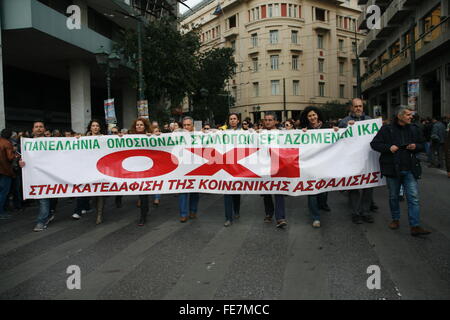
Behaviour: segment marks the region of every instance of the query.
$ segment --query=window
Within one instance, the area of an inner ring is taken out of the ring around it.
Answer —
[[[271,30],[270,33],[270,44],[277,44],[278,42],[278,30]]]
[[[274,15],[275,17],[279,17],[280,15],[280,11],[279,4],[274,4]]]
[[[272,55],[270,56],[271,64],[271,70],[278,70],[279,68],[279,55]]]
[[[253,96],[255,97],[259,97],[259,84],[258,82],[254,82],[253,85]]]
[[[352,67],[352,71],[353,77],[355,77],[356,79],[357,75],[357,63],[355,62],[353,62]]]
[[[294,5],[290,4],[288,6],[288,15],[289,17],[293,17],[293,6]]]
[[[236,50],[236,42],[237,41],[233,40],[231,42],[231,47],[233,50],[233,54]]]
[[[324,9],[316,8],[315,7],[316,19],[316,20],[325,22],[326,20],[326,11]]]
[[[355,41],[353,41],[352,44],[352,51],[355,55],[357,51],[357,46]]]
[[[253,67],[253,71],[256,72],[258,71],[258,58],[256,57],[254,58],[252,58]]]
[[[228,19],[228,25],[229,29],[232,28],[236,27],[237,25],[237,19],[235,14],[234,16],[233,16],[229,18]]]
[[[319,59],[318,62],[318,69],[320,73],[323,73],[324,71],[324,59]]]
[[[253,48],[257,47],[258,46],[258,42],[257,33],[255,33],[251,35],[251,43]]]
[[[271,80],[271,94],[274,95],[279,95],[280,93],[280,80]]]
[[[273,6],[274,5],[270,4],[268,6],[268,16],[269,18],[273,17]]]
[[[292,70],[298,70],[299,68],[299,56],[297,55],[293,55],[292,58]]]
[[[325,95],[325,83],[321,83],[323,82],[319,83],[319,95],[320,97],[324,97]]]
[[[232,88],[232,95],[236,100],[237,98],[237,88],[238,87],[234,86]]]
[[[324,35],[319,35],[317,36],[318,44],[318,49],[324,49],[323,36]]]
[[[358,97],[357,88],[357,86],[353,86],[353,97]]]
[[[339,39],[339,51],[344,51],[344,41],[343,39]]]
[[[291,43],[296,44],[298,44],[298,31],[291,31]]]
[[[298,80],[293,80],[293,95],[296,96],[300,95],[300,81]]]
[[[340,84],[342,85],[339,86],[339,94],[340,98],[345,98],[345,85]]]
[[[344,76],[344,66],[345,68],[344,62],[339,62],[339,74],[340,76]]]

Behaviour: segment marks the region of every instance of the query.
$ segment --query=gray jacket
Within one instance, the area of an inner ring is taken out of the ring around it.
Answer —
[[[432,142],[433,141],[435,141],[441,143],[445,143],[446,135],[446,130],[445,126],[441,121],[437,121],[437,122],[433,124],[431,135]]]
[[[351,114],[340,121],[338,125],[339,128],[346,128],[350,120],[359,121],[369,120],[372,119],[371,117],[366,115],[363,113],[361,117],[357,117],[353,114]]]

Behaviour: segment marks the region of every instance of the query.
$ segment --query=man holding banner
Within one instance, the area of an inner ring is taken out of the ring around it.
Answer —
[[[349,191],[349,198],[351,206],[352,212],[352,221],[356,224],[360,224],[364,221],[368,223],[373,223],[374,221],[372,216],[370,213],[370,208],[372,203],[373,195],[373,188],[365,188],[360,190],[356,189]],[[351,114],[345,118],[340,121],[339,126],[341,128],[345,128],[349,125],[354,125],[356,121],[362,121],[371,119],[372,118],[364,114],[363,103],[362,99],[357,98],[352,99]]]
[[[285,202],[284,195],[276,194],[274,195],[275,199],[275,209],[273,201],[271,194],[263,195],[264,200],[265,216],[264,222],[268,223],[272,223],[272,218],[275,212],[276,220],[276,228],[283,228],[287,226],[287,223],[285,217]],[[276,126],[277,118],[275,113],[270,112],[266,112],[264,116],[264,124],[266,130],[276,130]]]
[[[195,220],[198,207],[199,197],[199,193],[182,193],[179,195],[180,223],[186,223],[189,218]],[[183,129],[189,132],[194,132],[194,119],[188,116],[183,118],[182,126],[183,124]]]

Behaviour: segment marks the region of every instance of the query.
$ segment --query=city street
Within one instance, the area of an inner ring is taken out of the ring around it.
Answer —
[[[323,212],[321,229],[312,229],[307,206],[307,197],[286,197],[287,229],[281,230],[263,222],[264,210],[262,197],[255,195],[243,195],[241,203],[241,218],[230,227],[224,228],[223,196],[202,194],[200,198],[198,218],[184,223],[178,222],[178,206],[177,195],[163,195],[159,208],[152,208],[145,227],[137,227],[139,210],[136,206],[137,196],[123,197],[123,208],[116,209],[113,197],[107,199],[103,225],[95,226],[95,212],[86,214],[78,221],[71,218],[76,202],[63,198],[58,204],[56,217],[44,232],[32,232],[38,207],[29,207],[21,213],[14,212],[12,220],[0,220],[0,299],[258,299],[388,299],[450,299],[450,181],[443,170],[428,169],[423,163],[424,176],[420,182],[422,226],[432,231],[428,237],[412,237],[409,232],[406,210],[406,202],[402,202],[401,229],[393,231],[388,228],[390,220],[386,187],[377,188],[374,193],[375,201],[379,208],[374,215],[375,223],[356,225],[351,222],[346,193],[336,192],[330,193],[328,202],[332,212]],[[66,271],[70,265],[80,266],[81,274],[81,290],[69,290],[65,283],[70,275]],[[366,284],[371,274],[367,273],[368,266],[379,266],[381,273],[381,289],[369,290]]]

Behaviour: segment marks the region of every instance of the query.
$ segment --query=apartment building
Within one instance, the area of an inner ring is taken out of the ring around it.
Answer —
[[[29,129],[35,119],[44,119],[50,128],[72,128],[78,132],[83,132],[91,118],[105,119],[103,102],[107,97],[106,74],[97,64],[95,55],[102,47],[106,52],[111,53],[114,45],[122,36],[125,29],[137,27],[137,21],[131,17],[141,13],[139,5],[145,6],[147,20],[154,16],[148,13],[159,7],[156,16],[165,13],[159,1],[117,0],[1,0],[0,5],[1,44],[0,65],[0,104],[0,128]],[[112,96],[115,100],[116,115],[120,126],[128,126],[137,114],[136,108],[137,94],[129,80],[134,67],[125,61],[122,61],[112,77],[111,88]],[[72,12],[68,14],[66,9],[75,4],[80,10],[81,24],[79,29],[67,27]],[[165,0],[164,7],[172,5],[174,12],[179,12],[175,0]]]
[[[367,38],[359,46],[360,55],[367,58],[367,72],[363,74],[362,89],[364,96],[371,106],[381,106],[382,114],[387,118],[392,117],[393,110],[398,105],[408,105],[408,91],[407,82],[411,79],[419,79],[419,93],[416,109],[419,115],[423,117],[440,116],[450,114],[450,41],[449,0],[359,0],[358,4],[362,5],[362,14],[357,22],[361,29],[367,28],[367,21],[371,16],[365,14],[367,8],[372,5],[377,5],[381,10],[380,29],[368,29]]]
[[[232,47],[235,51],[234,58],[237,65],[236,74],[228,83],[229,92],[235,99],[235,104],[231,111],[239,113],[243,117],[250,116],[254,122],[263,117],[264,112],[272,111],[277,113],[279,118],[298,118],[301,111],[308,105],[320,105],[332,100],[337,100],[344,103],[357,95],[357,72],[356,55],[357,45],[365,37],[357,29],[357,19],[361,13],[356,0],[340,1],[276,0],[204,0],[183,16],[181,23],[189,28],[196,26],[201,28],[201,40],[204,50],[216,47]]]

